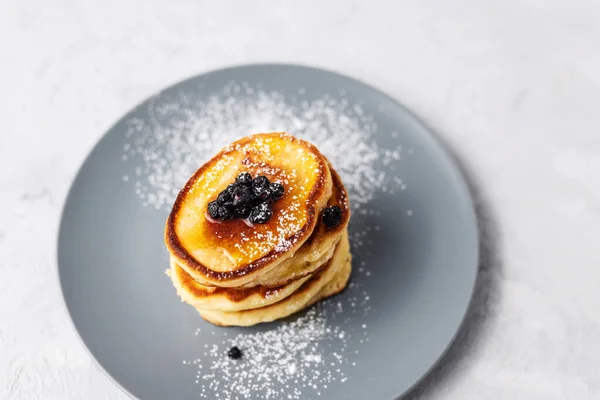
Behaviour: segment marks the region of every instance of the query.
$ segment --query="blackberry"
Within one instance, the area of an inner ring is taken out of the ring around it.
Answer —
[[[248,218],[250,214],[252,208],[248,205],[240,205],[234,209],[234,214],[236,218],[240,218],[245,219],[243,218]]]
[[[213,201],[208,204],[208,212],[211,218],[215,219],[219,218],[219,205],[217,201]]]
[[[232,198],[232,194],[227,191],[229,190],[226,189],[219,193],[219,194],[217,198],[217,202],[221,205],[227,204],[227,203],[231,202]]]
[[[229,184],[225,190],[223,190],[231,195],[233,195],[234,192],[237,187],[237,186],[234,182],[233,184]]]
[[[235,218],[249,218],[250,222],[263,224],[269,221],[273,213],[270,204],[283,196],[285,192],[283,185],[277,182],[271,183],[266,176],[257,176],[254,180],[249,172],[242,172],[236,178],[235,183],[229,184],[226,188],[218,194],[217,199],[208,204],[208,213],[213,219],[228,220]]]
[[[252,183],[252,188],[257,195],[260,192],[264,189],[268,187],[271,183],[267,177],[262,175],[255,177]]]
[[[230,207],[226,206],[219,206],[218,210],[219,218],[223,220],[228,220],[233,218],[233,212]]]
[[[261,202],[269,201],[271,197],[271,192],[269,186],[266,186],[268,187],[263,188],[258,191],[255,191],[254,193],[258,201]]]
[[[241,358],[243,354],[241,350],[236,346],[234,346],[230,348],[227,354],[229,358],[234,359],[239,359]]]
[[[234,191],[232,196],[233,200],[232,204],[235,208],[241,205],[245,205],[250,203],[252,199],[252,190],[245,186],[237,186]]]
[[[269,188],[270,190],[270,197],[271,201],[275,201],[281,198],[284,194],[285,190],[282,184],[275,182],[276,183],[271,183]]]
[[[340,224],[342,220],[342,209],[338,206],[330,206],[326,207],[322,213],[322,219],[325,225],[329,228],[334,227]]]
[[[269,191],[270,182],[268,178],[264,176],[259,176],[254,179],[252,183],[252,187],[253,191],[257,198],[262,199],[260,200],[265,200],[269,198],[270,190]]]
[[[270,183],[269,179],[265,176],[261,176],[263,175],[256,177],[252,182],[252,184],[253,188],[260,187],[265,187],[269,185]]]
[[[253,208],[250,214],[250,221],[253,223],[263,224],[268,222],[272,215],[272,211],[268,203],[263,202]]]
[[[237,185],[248,186],[252,185],[252,178],[249,172],[242,172],[237,176],[236,181],[235,181]]]

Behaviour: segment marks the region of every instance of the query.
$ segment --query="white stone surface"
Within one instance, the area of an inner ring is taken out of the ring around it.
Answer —
[[[600,237],[600,4],[597,0],[479,0],[341,1],[124,1],[0,0],[0,399],[126,399],[125,395],[105,377],[78,341],[63,306],[57,279],[55,251],[60,210],[72,178],[88,151],[116,119],[147,96],[172,83],[204,71],[240,63],[274,61],[317,65],[342,72],[375,85],[411,107],[435,128],[455,148],[479,187],[485,214],[492,214],[483,227],[490,239],[476,298],[464,331],[444,362],[409,398],[414,399],[476,399],[583,400],[600,398],[600,252],[597,248]]]

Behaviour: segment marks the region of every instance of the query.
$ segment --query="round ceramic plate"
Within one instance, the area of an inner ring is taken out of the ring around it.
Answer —
[[[452,341],[465,314],[473,290],[478,254],[476,220],[468,188],[455,163],[429,131],[405,108],[381,92],[355,80],[324,70],[288,65],[252,65],[219,70],[181,82],[148,99],[125,116],[99,142],[83,164],[71,188],[62,217],[58,248],[60,280],[67,308],[80,337],[98,363],[124,391],[139,399],[257,398],[324,399],[393,399],[407,392],[428,372]],[[218,328],[202,320],[195,310],[180,300],[165,272],[169,258],[163,242],[164,224],[174,197],[191,173],[225,144],[244,134],[282,130],[315,142],[341,174],[349,190],[353,213],[349,229],[354,259],[350,286],[342,293],[288,319],[248,328]],[[241,360],[228,360],[226,351],[235,344],[245,353]]]

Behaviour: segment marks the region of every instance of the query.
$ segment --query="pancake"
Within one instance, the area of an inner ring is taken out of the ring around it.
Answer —
[[[264,286],[273,288],[278,287],[311,274],[332,257],[335,248],[347,227],[350,216],[350,207],[347,192],[337,172],[330,165],[333,187],[332,195],[328,201],[327,206],[339,206],[342,211],[342,218],[340,223],[334,227],[327,227],[319,220],[312,234],[309,238],[292,257],[286,259],[270,270],[248,283],[243,287]]]
[[[244,287],[262,286],[271,287],[279,287],[291,281],[299,279],[312,273],[327,261],[332,255],[342,235],[346,230],[350,216],[350,207],[347,192],[337,172],[330,165],[333,187],[332,195],[328,201],[327,206],[339,206],[342,211],[342,218],[340,223],[334,227],[327,228],[320,220],[309,238],[292,257],[286,259],[263,275],[259,275],[256,279],[248,283]]]
[[[195,307],[207,310],[224,311],[230,312],[262,307],[275,303],[290,295],[300,287],[310,276],[291,281],[284,285],[277,287],[254,286],[249,288],[229,288],[205,286],[197,282],[184,270],[176,264],[174,259],[171,256],[171,268],[165,272],[171,279],[179,295],[183,301]]]
[[[240,287],[253,282],[296,253],[312,234],[322,211],[332,194],[332,176],[327,160],[314,145],[283,133],[256,134],[239,140],[225,148],[203,166],[193,175],[179,194],[167,221],[165,232],[165,242],[176,263],[198,282],[207,286]],[[250,226],[240,219],[218,222],[212,221],[206,218],[207,205],[243,171],[249,172],[252,176],[265,175],[270,181],[283,183],[285,190],[284,197],[272,204],[273,214],[268,223]]]
[[[328,262],[325,268],[315,273],[292,294],[279,302],[260,308],[234,312],[226,312],[197,309],[201,316],[206,320],[214,324],[224,326],[249,326],[286,317],[299,311],[315,303],[320,300],[338,293],[344,289],[348,282],[351,271],[351,256],[349,252],[349,244],[347,235],[344,235],[340,241],[333,256]]]

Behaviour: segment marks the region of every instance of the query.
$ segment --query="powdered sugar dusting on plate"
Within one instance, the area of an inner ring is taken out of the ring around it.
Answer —
[[[346,353],[350,352],[344,339],[349,335],[339,327],[330,325],[324,312],[317,307],[313,307],[294,321],[281,324],[275,329],[248,334],[242,333],[206,350],[200,358],[185,363],[197,366],[196,382],[201,385],[200,398],[241,399],[251,398],[274,399],[299,399],[317,396],[330,385],[336,382],[344,383],[348,378],[341,368],[350,366]],[[235,345],[243,351],[243,357],[238,360],[232,360],[225,356],[228,349]],[[331,341],[342,341],[342,346],[336,346],[336,351],[327,351]]]
[[[193,369],[200,398],[237,400],[244,399],[298,399],[325,397],[328,389],[343,384],[353,378],[352,371],[360,360],[363,345],[369,341],[368,326],[362,320],[371,310],[371,296],[360,284],[351,281],[343,295],[327,299],[296,315],[271,325],[261,325],[250,330],[244,328],[241,333],[229,334],[239,329],[213,327],[209,324],[192,332],[201,340],[207,336],[217,336],[222,338],[215,344],[190,349],[191,358],[182,361]],[[227,357],[227,351],[235,345],[243,352],[242,358],[234,360]],[[354,274],[371,275],[363,261],[354,265]]]
[[[149,118],[145,119],[133,118],[127,121],[127,141],[123,149],[123,159],[136,162],[133,177],[123,177],[130,182],[134,182],[136,194],[142,199],[144,205],[169,208],[180,190],[195,170],[226,145],[242,137],[253,133],[283,131],[314,143],[331,161],[334,167],[340,174],[351,195],[353,207],[359,208],[371,199],[375,191],[397,186],[378,165],[387,165],[400,160],[402,148],[380,149],[373,138],[378,128],[372,116],[367,114],[359,104],[351,104],[343,97],[325,95],[311,101],[293,97],[287,98],[279,92],[266,92],[245,84],[230,83],[219,93],[212,95],[207,99],[194,92],[181,92],[176,95],[160,95],[151,100],[148,110]]]

